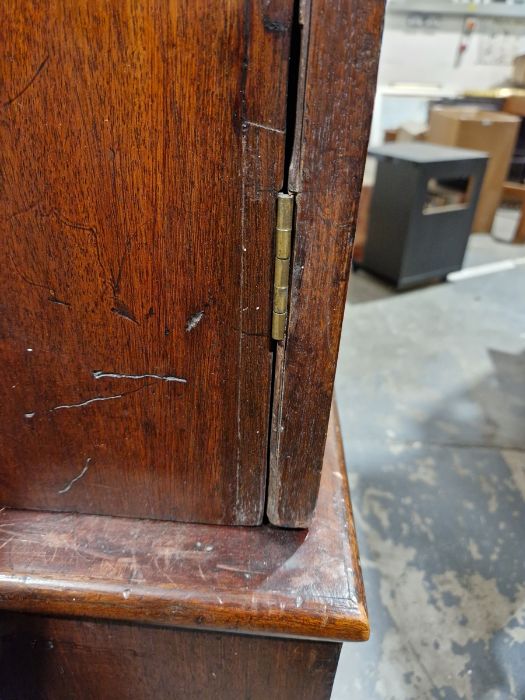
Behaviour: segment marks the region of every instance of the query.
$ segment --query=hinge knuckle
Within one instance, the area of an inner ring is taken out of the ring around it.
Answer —
[[[290,257],[291,259],[294,200],[293,195],[278,193],[277,198],[277,213],[275,233],[275,259],[272,327],[272,338],[279,341],[284,339],[286,329],[289,287]]]

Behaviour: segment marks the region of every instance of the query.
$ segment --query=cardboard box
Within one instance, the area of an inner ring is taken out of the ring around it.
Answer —
[[[525,85],[525,55],[520,55],[515,58],[513,62],[513,81],[519,85]]]
[[[399,127],[396,140],[399,142],[408,142],[423,141],[427,140],[428,127],[427,125],[414,122],[409,122]]]
[[[507,98],[504,103],[503,111],[507,113],[522,117],[525,117],[525,95],[514,95]]]
[[[475,108],[438,108],[433,109],[430,113],[428,141],[439,144],[477,150],[487,152],[490,157],[473,225],[473,232],[490,232],[501,198],[503,186],[507,176],[517,140],[521,118],[500,112],[481,111]]]

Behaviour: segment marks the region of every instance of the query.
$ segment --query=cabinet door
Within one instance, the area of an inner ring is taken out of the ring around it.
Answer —
[[[296,135],[288,186],[296,195],[294,245],[290,289],[288,332],[285,341],[277,345],[268,503],[268,517],[274,525],[303,527],[309,524],[316,503],[327,431],[358,209],[375,88],[385,0],[304,0],[301,13],[302,33]]]
[[[272,242],[275,194],[282,186],[292,0],[15,0],[6,0],[0,4],[0,242],[3,265],[0,280],[0,454],[0,503],[4,506],[247,525],[259,524],[263,516],[273,354],[271,338]]]

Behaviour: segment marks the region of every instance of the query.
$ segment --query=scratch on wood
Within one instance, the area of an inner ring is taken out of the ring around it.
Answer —
[[[132,312],[122,301],[115,297],[116,306],[111,308],[111,312],[136,324],[140,325],[136,318]]]
[[[101,379],[105,378],[112,379],[126,379],[137,380],[149,378],[169,382],[187,383],[187,379],[172,375],[163,375],[147,373],[143,374],[125,374],[109,372],[105,372],[100,370],[97,370],[92,372],[94,379]]]
[[[58,210],[54,208],[53,213],[58,222],[67,227],[78,230],[85,231],[91,234],[94,243],[98,265],[103,277],[106,277],[105,269],[103,264],[99,242],[98,231],[95,226],[74,221],[66,217]]]
[[[11,251],[9,254],[11,262],[16,273],[20,278],[24,282],[30,286],[41,289],[47,290],[49,293],[48,301],[49,301],[58,305],[62,305],[68,307],[72,305],[70,303],[64,300],[57,297],[54,290],[49,284],[45,284],[33,281],[24,275],[18,267],[14,260]]]
[[[218,569],[236,573],[240,573],[246,576],[247,575],[252,576],[250,575],[263,574],[267,572],[262,571],[253,571],[246,569],[232,566],[217,564],[216,567]]]
[[[99,397],[94,397],[85,401],[73,404],[67,404],[59,405],[51,409],[50,408],[50,412],[59,410],[63,409],[76,408],[84,407],[96,402],[112,400],[121,398],[124,396],[121,394],[116,394],[118,395]]]
[[[1,549],[8,545],[14,539],[14,535],[12,535],[0,545],[0,549]]]
[[[68,307],[72,307],[70,303],[64,300],[60,299],[53,295],[49,296],[47,300],[55,304],[64,306]]]
[[[53,412],[64,409],[77,408],[81,408],[97,402],[119,399],[123,398],[128,395],[135,393],[152,385],[151,383],[147,383],[137,388],[120,394],[108,396],[99,396],[77,403],[60,405],[50,409],[48,412]],[[150,375],[143,375],[146,377]]]
[[[236,507],[240,505],[241,446],[242,442],[241,413],[242,383],[242,364],[243,342],[243,308],[245,264],[245,258],[244,254],[245,248],[246,208],[246,189],[245,185],[246,177],[246,156],[247,136],[244,129],[242,133],[241,150],[242,183],[241,186],[241,250],[240,254],[241,260],[240,268],[239,293],[239,336],[238,353],[239,357],[238,368],[237,393],[237,443],[236,466]]]
[[[189,317],[186,324],[186,332],[190,332],[199,324],[202,319],[204,315],[204,310],[201,310]]]
[[[68,482],[63,488],[58,491],[59,494],[63,494],[68,492],[76,482],[83,478],[87,472],[91,461],[91,457],[87,458],[84,466],[80,473],[75,477]]]
[[[11,261],[13,267],[20,279],[30,286],[46,290],[50,295],[50,299],[55,298],[55,293],[51,286],[47,284],[36,282],[32,280],[25,276],[19,268],[15,261],[11,251],[9,251],[9,257]]]
[[[251,126],[272,132],[281,134],[285,134],[285,130],[258,123],[256,122],[245,120],[243,124],[246,125]]]
[[[84,224],[80,222],[76,222],[67,218],[62,215],[60,211],[54,209],[53,212],[57,220],[61,223],[70,228],[81,230],[89,232],[96,233],[96,227],[88,224]]]
[[[241,132],[241,203],[240,252],[239,303],[239,328],[237,391],[237,413],[236,417],[237,429],[235,503],[238,513],[242,512],[242,506],[240,509],[241,492],[241,454],[242,436],[241,409],[242,387],[243,323],[244,291],[245,270],[246,206],[247,152],[247,101],[246,94],[250,57],[249,53],[252,6],[250,0],[245,0],[244,5],[243,39],[244,47],[240,85],[241,105],[240,116]]]
[[[120,260],[117,271],[115,276],[111,270],[111,282],[114,296],[117,297],[120,292],[123,270],[125,261],[128,254],[131,248],[131,241],[129,235],[126,241],[125,248]]]
[[[268,332],[250,332],[242,330],[237,326],[232,326],[233,330],[242,334],[242,336],[247,337],[253,337],[268,338]]]
[[[45,67],[49,59],[49,53],[41,63],[31,78],[21,90],[14,96],[5,102],[4,103],[4,107],[7,107],[11,105],[17,100],[28,90]]]
[[[8,216],[4,219],[8,222],[12,221],[14,219],[24,215],[34,210],[41,204],[42,200],[40,199],[34,202],[26,207],[14,212]]]

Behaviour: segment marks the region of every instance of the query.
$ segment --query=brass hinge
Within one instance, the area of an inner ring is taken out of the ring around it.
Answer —
[[[279,341],[284,339],[287,321],[290,261],[292,242],[292,236],[294,205],[294,195],[279,193],[277,197],[277,218],[275,232],[275,258],[273,304],[272,325],[272,338]]]

